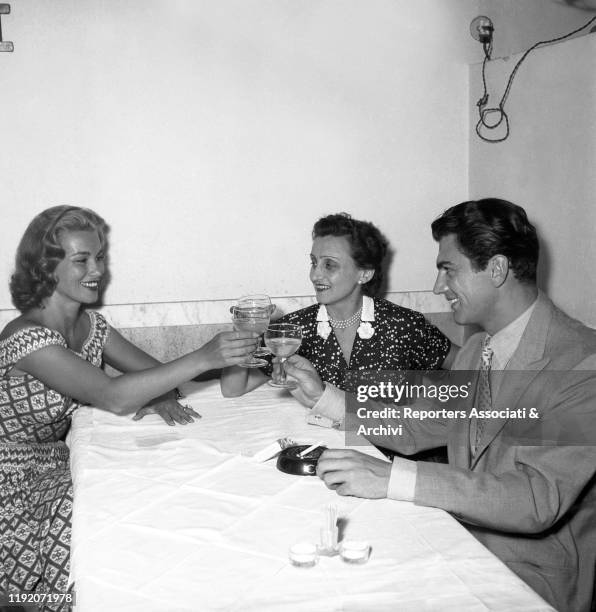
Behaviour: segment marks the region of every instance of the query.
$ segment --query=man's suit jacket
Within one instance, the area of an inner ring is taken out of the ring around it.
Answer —
[[[486,420],[478,451],[472,457],[469,419],[402,421],[405,434],[389,443],[386,438],[370,440],[400,452],[412,453],[447,443],[449,464],[418,462],[414,503],[445,509],[461,520],[480,541],[557,609],[581,612],[589,610],[594,586],[596,549],[596,333],[558,309],[541,293],[519,345],[511,359],[492,403],[492,408],[536,408],[541,416],[540,421],[499,418]],[[477,370],[480,362],[481,344],[486,334],[481,332],[471,337],[462,348],[454,365],[456,370]],[[550,438],[551,442],[541,442],[542,437]]]

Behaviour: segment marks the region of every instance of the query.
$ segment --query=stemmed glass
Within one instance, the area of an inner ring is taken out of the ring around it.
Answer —
[[[269,296],[264,294],[256,294],[254,295],[248,295],[240,297],[237,302],[237,306],[243,308],[268,308],[271,316],[277,307],[272,304]],[[263,356],[270,355],[271,351],[261,345],[261,337],[259,337],[257,344],[257,348],[253,355],[256,356]]]
[[[300,345],[302,340],[302,328],[300,325],[287,323],[276,323],[270,325],[265,332],[265,342],[267,346],[273,354],[280,358],[280,375],[278,381],[270,380],[269,385],[279,388],[293,389],[297,387],[296,383],[287,380],[284,364],[287,358],[296,352]]]
[[[270,307],[233,306],[232,310],[234,327],[237,331],[250,332],[254,332],[260,335],[268,328],[270,317]],[[250,359],[240,363],[240,367],[252,368],[261,367],[267,365],[267,361],[262,359],[256,359],[254,355],[256,351],[256,346],[255,350],[251,352]]]

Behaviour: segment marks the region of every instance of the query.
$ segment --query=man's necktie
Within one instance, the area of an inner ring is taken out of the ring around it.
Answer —
[[[489,344],[491,336],[487,336],[483,343],[481,358],[481,363],[476,401],[478,411],[490,411],[492,406],[492,402],[490,384],[490,373],[493,355],[493,351]],[[482,435],[486,419],[480,418],[476,418],[476,429],[473,450],[474,455],[477,452]]]

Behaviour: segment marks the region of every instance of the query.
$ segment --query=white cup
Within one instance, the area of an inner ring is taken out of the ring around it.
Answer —
[[[309,542],[299,542],[292,545],[289,550],[289,558],[292,564],[297,567],[312,567],[317,564],[318,558],[317,549],[316,545]]]
[[[347,563],[354,564],[362,564],[367,562],[369,558],[371,549],[369,543],[365,541],[353,540],[345,540],[340,543],[339,550],[340,557]]]

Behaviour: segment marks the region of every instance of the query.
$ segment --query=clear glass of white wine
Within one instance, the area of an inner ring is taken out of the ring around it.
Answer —
[[[287,381],[284,365],[285,360],[296,352],[301,345],[302,337],[302,328],[300,325],[287,323],[275,323],[270,325],[265,332],[265,344],[271,351],[275,355],[280,358],[280,374],[278,380],[269,380],[269,385],[279,388],[293,389],[297,386],[295,382]]]
[[[270,319],[270,307],[234,306],[232,309],[234,328],[238,331],[249,332],[254,332],[260,335],[268,328]],[[255,345],[255,350],[251,352],[250,359],[240,363],[240,367],[253,368],[261,367],[267,365],[267,361],[262,359],[256,359],[254,355],[257,349]]]
[[[270,316],[274,313],[276,306],[272,304],[269,296],[265,294],[256,294],[252,295],[241,296],[237,301],[236,307],[247,308],[268,308],[270,312]],[[270,355],[271,351],[267,348],[262,346],[261,341],[261,337],[259,337],[256,350],[253,355],[258,357]]]

